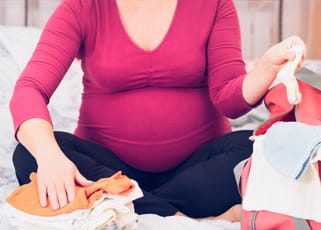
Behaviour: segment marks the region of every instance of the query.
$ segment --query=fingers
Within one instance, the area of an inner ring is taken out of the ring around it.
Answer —
[[[304,48],[305,44],[304,42],[300,37],[296,36],[291,36],[286,39],[285,40],[285,41],[287,45],[287,49],[290,49],[295,46],[303,46]]]
[[[296,53],[293,47],[298,46],[304,47],[303,48],[302,61],[303,59],[306,51],[304,41],[303,43],[302,39],[296,36],[292,36],[273,46],[269,49],[267,51],[263,56],[263,60],[270,65],[273,66],[276,71],[276,72],[285,64],[289,61],[293,61],[296,57]]]
[[[290,49],[286,49],[283,54],[283,58],[287,60],[291,60],[291,61],[295,59],[296,55],[294,51]]]
[[[67,197],[66,190],[64,184],[58,183],[56,186],[56,197],[58,200],[57,206],[55,207],[59,208],[62,208],[66,206],[68,202]],[[52,204],[52,208],[54,209],[55,208]]]
[[[293,60],[295,57],[295,52],[292,48],[296,46],[301,46],[303,49],[302,61],[304,58],[306,53],[306,49],[304,41],[299,37],[297,36],[292,36],[283,41],[285,42],[285,47],[288,52],[289,50],[291,54],[290,54],[287,52],[284,54],[290,58],[287,60]]]
[[[47,186],[47,193],[51,208],[54,210],[57,210],[59,207],[59,202],[57,196],[57,194],[55,186],[51,184],[52,185]]]
[[[65,182],[65,187],[67,195],[68,201],[71,202],[75,199],[75,193],[76,193],[75,189],[75,185],[74,180],[69,180]]]
[[[46,207],[48,205],[47,200],[47,190],[45,185],[38,180],[38,189],[40,204],[42,207]]]
[[[39,192],[40,204],[42,207],[46,207],[48,204],[48,200],[50,205],[53,210],[58,210],[56,209],[62,208],[67,205],[68,202],[67,201],[66,190],[65,192],[64,186],[55,185],[53,184],[45,186],[46,185],[41,184],[39,187]]]
[[[90,185],[94,182],[87,179],[81,174],[79,173],[81,172],[77,171],[75,177],[76,182],[81,186],[85,187]]]
[[[45,182],[39,178],[38,181],[38,188],[40,204],[42,207],[46,207],[49,203],[52,209],[55,210],[65,207],[68,203],[73,201],[75,197],[75,183],[73,178],[66,178],[65,181],[49,181]]]
[[[53,210],[65,207],[68,203],[73,201],[75,199],[76,189],[76,183],[83,187],[91,185],[93,182],[89,180],[82,176],[76,167],[72,162],[67,159],[63,157],[64,158],[57,158],[49,163],[44,161],[38,168],[37,175],[37,179],[40,204],[43,207],[50,205]],[[61,168],[65,170],[57,170],[57,168]]]

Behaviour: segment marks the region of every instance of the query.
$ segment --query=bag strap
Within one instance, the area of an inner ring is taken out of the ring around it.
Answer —
[[[310,226],[309,225],[307,220],[299,218],[293,217],[292,216],[292,220],[296,228],[296,230],[311,230]]]
[[[290,217],[292,218],[292,221],[295,227],[295,230],[312,230],[309,225],[307,220],[299,218],[294,217]],[[250,230],[258,230],[260,229],[256,229],[255,225],[255,221],[258,213],[258,211],[253,211],[251,216],[250,223]]]
[[[254,211],[251,216],[250,223],[250,230],[256,230],[255,226],[255,222],[257,214],[258,211]]]

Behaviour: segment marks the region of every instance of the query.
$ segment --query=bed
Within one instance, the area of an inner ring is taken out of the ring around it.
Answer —
[[[4,204],[6,196],[18,186],[15,176],[11,160],[11,155],[16,144],[16,142],[13,137],[13,127],[8,106],[14,84],[22,69],[28,60],[35,46],[40,34],[40,29],[29,27],[0,26],[0,129],[0,225],[2,230],[7,230],[12,229],[4,217],[4,211],[1,207]],[[53,119],[54,129],[59,130],[72,131],[76,124],[77,111],[80,103],[81,85],[81,71],[79,63],[75,61],[70,68],[61,84],[52,98],[49,107]],[[225,221],[204,221],[200,222],[184,217],[161,217],[153,214],[139,215],[139,229],[143,230],[176,229],[200,229],[204,230],[211,229],[223,229],[236,230],[240,229],[240,223],[232,223]],[[253,129],[260,123],[267,118],[268,114],[263,105],[238,119],[231,121],[234,130],[241,129]],[[310,61],[304,64],[315,71],[321,72],[319,62]]]

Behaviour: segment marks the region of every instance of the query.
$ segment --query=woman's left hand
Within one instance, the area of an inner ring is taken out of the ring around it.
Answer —
[[[302,46],[303,52],[301,59],[297,66],[296,71],[300,69],[302,65],[305,56],[306,50],[305,44],[302,39],[296,36],[292,36],[277,44],[269,48],[261,58],[257,60],[248,73],[244,80],[242,89],[243,95],[245,99],[248,104],[253,105],[260,101],[271,85],[274,81],[282,67],[287,63],[296,59],[296,52],[292,48],[296,46]]]
[[[305,56],[306,50],[305,44],[301,38],[296,36],[292,36],[275,45],[268,49],[264,55],[263,54],[262,60],[273,67],[274,71],[277,72],[281,69],[284,64],[295,59],[296,55],[295,51],[292,48],[296,46],[302,46],[303,48],[303,54],[300,62],[297,68],[297,70],[301,68]]]

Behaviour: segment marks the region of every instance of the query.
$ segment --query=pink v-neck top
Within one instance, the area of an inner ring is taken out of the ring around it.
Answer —
[[[169,170],[178,165],[203,143],[231,131],[227,117],[235,118],[249,111],[252,107],[247,104],[242,95],[242,84],[245,74],[245,67],[242,59],[239,24],[233,0],[178,0],[174,16],[166,34],[158,46],[150,51],[144,50],[134,42],[124,28],[119,14],[116,0],[63,0],[46,25],[33,55],[17,82],[10,105],[16,131],[24,121],[33,118],[40,118],[52,122],[46,105],[75,57],[81,58],[84,75],[78,77],[83,83],[82,101],[75,135],[93,141],[108,148],[129,165],[142,170],[156,172]]]

